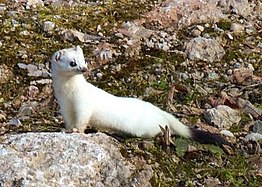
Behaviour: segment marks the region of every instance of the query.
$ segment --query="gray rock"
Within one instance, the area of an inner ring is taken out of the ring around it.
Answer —
[[[204,31],[204,27],[201,25],[197,25],[196,27],[199,31],[203,32]]]
[[[46,67],[42,65],[38,65],[38,66],[33,64],[29,64],[19,63],[17,64],[19,68],[24,69],[28,71],[28,76],[33,77],[49,77],[49,73],[50,74],[46,68]]]
[[[155,43],[151,40],[153,39],[150,40],[146,42],[147,47],[152,48],[153,48]]]
[[[1,167],[0,174],[0,186],[10,187],[14,184],[20,184],[17,186],[95,186],[99,187],[106,186],[151,186],[149,181],[152,176],[152,172],[150,167],[139,160],[139,166],[135,166],[126,160],[121,154],[117,143],[110,137],[101,133],[91,134],[87,134],[74,133],[70,134],[62,133],[24,133],[26,134],[7,135],[1,137],[0,152],[0,163]]]
[[[262,121],[258,120],[254,123],[253,130],[253,132],[256,133],[262,134]]]
[[[53,31],[55,27],[55,23],[50,21],[45,21],[43,24],[43,29],[45,32],[49,32]]]
[[[214,39],[209,39],[202,37],[198,37],[193,39],[186,44],[185,51],[190,59],[193,60],[202,60],[208,62],[220,61],[223,57],[225,53],[225,52],[222,46]]]
[[[246,141],[257,141],[262,139],[262,134],[256,133],[252,133],[248,134],[245,138]]]
[[[101,72],[98,72],[96,75],[99,80],[102,79],[103,75]]]
[[[29,10],[29,7],[33,6],[32,7],[40,6],[44,6],[44,2],[41,0],[26,0],[26,6]]]
[[[22,124],[19,119],[15,118],[12,119],[7,122],[7,125],[13,125],[18,126]],[[1,155],[1,145],[0,147],[0,155]],[[1,183],[0,182],[0,184],[1,184]],[[1,157],[1,156],[0,156],[0,157]]]
[[[235,33],[239,33],[244,32],[244,26],[238,23],[231,23],[230,27],[230,31],[234,32]]]
[[[209,109],[204,113],[204,116],[206,120],[209,124],[211,124],[220,129],[229,129],[233,124],[237,124],[240,122],[241,118],[239,112],[236,110],[232,109],[229,107],[225,105],[220,105],[215,108]]]
[[[191,33],[193,37],[194,36],[197,37],[201,35],[201,31],[197,29],[193,29]]]
[[[221,130],[220,133],[220,134],[230,137],[234,137],[234,135],[231,131],[227,130],[223,129],[225,130]]]
[[[6,5],[1,3],[0,6],[0,12],[4,12],[7,8],[7,6]]]
[[[29,101],[22,104],[22,105],[19,109],[18,116],[30,116],[36,109],[36,108],[39,104],[38,102],[34,101]]]
[[[30,85],[34,85],[43,84],[41,85],[46,84],[51,84],[52,83],[52,79],[39,79],[41,80],[30,81]]]

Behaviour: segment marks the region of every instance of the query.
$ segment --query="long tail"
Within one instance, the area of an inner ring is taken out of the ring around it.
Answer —
[[[179,135],[188,138],[190,138],[195,141],[206,144],[213,144],[218,146],[223,147],[223,145],[228,145],[232,147],[231,143],[230,143],[224,139],[224,138],[217,134],[212,133],[201,130],[195,128],[189,127],[180,122],[179,120],[170,114],[169,115],[167,112],[170,123],[169,126],[171,130],[171,131],[175,132]]]
[[[197,128],[189,128],[191,133],[191,138],[196,141],[201,143],[208,144],[212,144],[216,145],[220,147],[223,147],[223,145],[227,145],[231,147],[232,147],[232,144],[230,143],[222,137],[220,135],[216,134],[201,130],[195,129]]]

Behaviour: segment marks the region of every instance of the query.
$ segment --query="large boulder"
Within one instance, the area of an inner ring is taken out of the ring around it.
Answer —
[[[0,139],[0,186],[62,186],[96,186],[100,187],[105,186],[151,186],[149,180],[152,176],[152,172],[151,167],[140,161],[139,167],[126,160],[121,154],[119,150],[120,145],[112,138],[102,133],[90,134],[86,134],[74,133],[70,134],[64,133],[23,133],[25,134],[6,135]]]

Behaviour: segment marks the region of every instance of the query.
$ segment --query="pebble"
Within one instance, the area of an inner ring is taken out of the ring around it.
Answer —
[[[135,41],[133,40],[128,40],[127,43],[127,45],[131,46],[134,45]]]
[[[206,112],[204,112],[204,117],[208,123],[220,129],[229,129],[233,124],[237,124],[240,122],[241,118],[240,113],[236,110],[232,109],[229,107],[225,105],[220,105],[215,108],[209,109],[208,108]]]
[[[7,122],[7,125],[13,125],[17,126],[21,125],[21,123],[19,119],[18,118],[14,118],[10,120]]]
[[[154,41],[153,43],[152,39],[146,42],[147,47],[152,48],[154,47]]]
[[[233,64],[233,68],[236,69],[237,69],[241,68],[241,64],[237,62],[236,62]]]
[[[238,23],[231,23],[230,27],[230,31],[234,32],[235,33],[240,33],[244,31],[244,26]]]
[[[187,73],[180,73],[180,75],[181,79],[185,80],[189,79],[189,77]]]
[[[39,79],[41,80],[30,81],[30,85],[35,85],[40,84],[44,85],[42,84],[51,84],[52,83],[52,79]]]
[[[253,128],[253,132],[256,133],[262,134],[262,121],[258,120],[256,121],[255,122]]]
[[[204,36],[202,37],[206,38],[210,38],[210,35],[207,33],[206,33],[202,35]]]
[[[251,133],[249,134],[245,137],[246,142],[247,141],[251,141],[249,140],[253,141],[257,141],[262,139],[262,134],[256,133]]]
[[[43,29],[45,32],[49,32],[53,31],[55,27],[55,23],[50,21],[45,21],[43,24]]]
[[[101,72],[98,72],[96,75],[98,79],[102,79],[103,75]]]
[[[233,71],[234,70],[230,69],[228,71],[227,69],[227,74],[230,75],[232,75]]]
[[[32,101],[24,103],[23,103],[21,107],[19,109],[19,113],[18,115],[23,117],[24,116],[30,116],[35,110],[39,103],[35,101],[30,102]]]
[[[121,33],[119,32],[114,35],[117,37],[123,39],[124,37],[125,36]]]
[[[251,25],[250,25],[246,28],[245,32],[250,35],[255,32],[255,28]]]
[[[29,36],[30,34],[30,32],[26,30],[22,31],[21,30],[20,35],[26,36]]]
[[[0,6],[0,12],[4,12],[6,9],[6,5],[1,3]]]
[[[38,96],[39,91],[38,87],[34,86],[35,85],[30,85],[27,90],[27,95],[30,100],[37,99],[37,94]]]
[[[193,36],[197,37],[201,35],[201,31],[197,29],[192,30],[192,34],[191,32],[192,36]]]
[[[234,137],[234,135],[231,131],[227,130],[223,129],[225,130],[221,130],[220,133],[220,134],[230,137]]]
[[[203,32],[204,31],[204,27],[200,25],[197,25],[196,27],[199,31]]]
[[[233,40],[234,39],[232,35],[229,33],[226,34],[230,40]]]
[[[252,64],[249,63],[247,66],[247,68],[251,70],[252,71],[254,71],[255,70]]]
[[[160,37],[165,38],[169,35],[165,32],[163,31],[162,31],[160,31]]]

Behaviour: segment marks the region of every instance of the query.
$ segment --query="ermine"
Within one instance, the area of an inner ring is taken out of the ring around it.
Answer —
[[[178,135],[198,141],[202,143],[208,143],[220,145],[227,144],[229,143],[221,137],[221,136],[186,126],[175,117],[150,103],[135,98],[119,97],[112,95],[96,87],[85,80],[83,73],[87,71],[87,64],[84,57],[82,49],[78,45],[77,47],[60,50],[54,53],[51,59],[51,66],[54,92],[58,102],[65,124],[67,130],[72,130],[75,128],[80,132],[84,132],[87,126],[123,132],[138,137],[153,137],[161,133],[160,125],[165,129],[166,125],[169,129],[171,134],[177,133]]]

